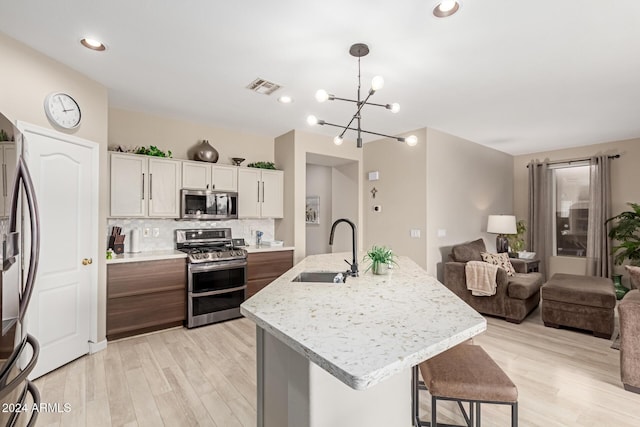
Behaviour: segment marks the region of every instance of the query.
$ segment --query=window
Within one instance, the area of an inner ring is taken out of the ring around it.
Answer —
[[[589,174],[590,170],[588,164],[582,164],[577,166],[560,167],[553,170],[554,177],[555,205],[555,254],[561,256],[575,256],[582,257],[586,256],[590,193],[589,182]]]

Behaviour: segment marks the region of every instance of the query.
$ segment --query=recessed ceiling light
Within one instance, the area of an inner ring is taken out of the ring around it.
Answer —
[[[105,51],[106,47],[103,43],[97,40],[89,38],[84,38],[79,42],[85,47],[92,50],[101,51]]]
[[[293,101],[293,99],[289,96],[285,95],[278,97],[278,102],[285,104],[292,103]]]
[[[452,15],[456,13],[459,9],[461,4],[460,0],[441,0],[433,10],[434,17],[442,18],[447,17]]]

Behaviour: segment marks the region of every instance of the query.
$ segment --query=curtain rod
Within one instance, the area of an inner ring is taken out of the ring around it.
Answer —
[[[573,163],[589,161],[591,158],[578,158],[580,159],[561,160],[557,161],[553,161],[547,162],[548,165],[563,164],[569,164]],[[620,158],[620,154],[616,154],[614,155],[609,155],[608,158],[611,159],[615,159]],[[536,165],[541,167],[541,164]],[[527,169],[529,166],[529,164],[527,164]]]

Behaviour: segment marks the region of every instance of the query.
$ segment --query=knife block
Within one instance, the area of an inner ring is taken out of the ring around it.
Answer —
[[[111,248],[114,252],[116,254],[120,254],[124,253],[124,237],[126,236],[110,236],[109,239],[108,248]]]

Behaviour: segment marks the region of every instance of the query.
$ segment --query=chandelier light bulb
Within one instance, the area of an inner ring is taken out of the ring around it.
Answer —
[[[327,91],[323,89],[321,89],[317,91],[315,95],[316,100],[321,103],[326,101],[329,99],[329,95]]]
[[[312,126],[313,126],[318,124],[318,120],[316,116],[312,115],[309,115],[307,118],[307,123]]]
[[[372,80],[371,84],[371,88],[373,91],[377,91],[383,88],[384,86],[384,80],[382,76],[375,76]]]
[[[400,104],[396,103],[392,103],[389,109],[390,109],[392,113],[398,113],[400,110]]]
[[[417,137],[415,135],[411,135],[405,139],[405,141],[407,144],[407,145],[412,147],[416,145],[418,141]]]
[[[333,140],[334,144],[338,146],[342,144],[343,142],[343,138],[339,136],[335,136]]]

